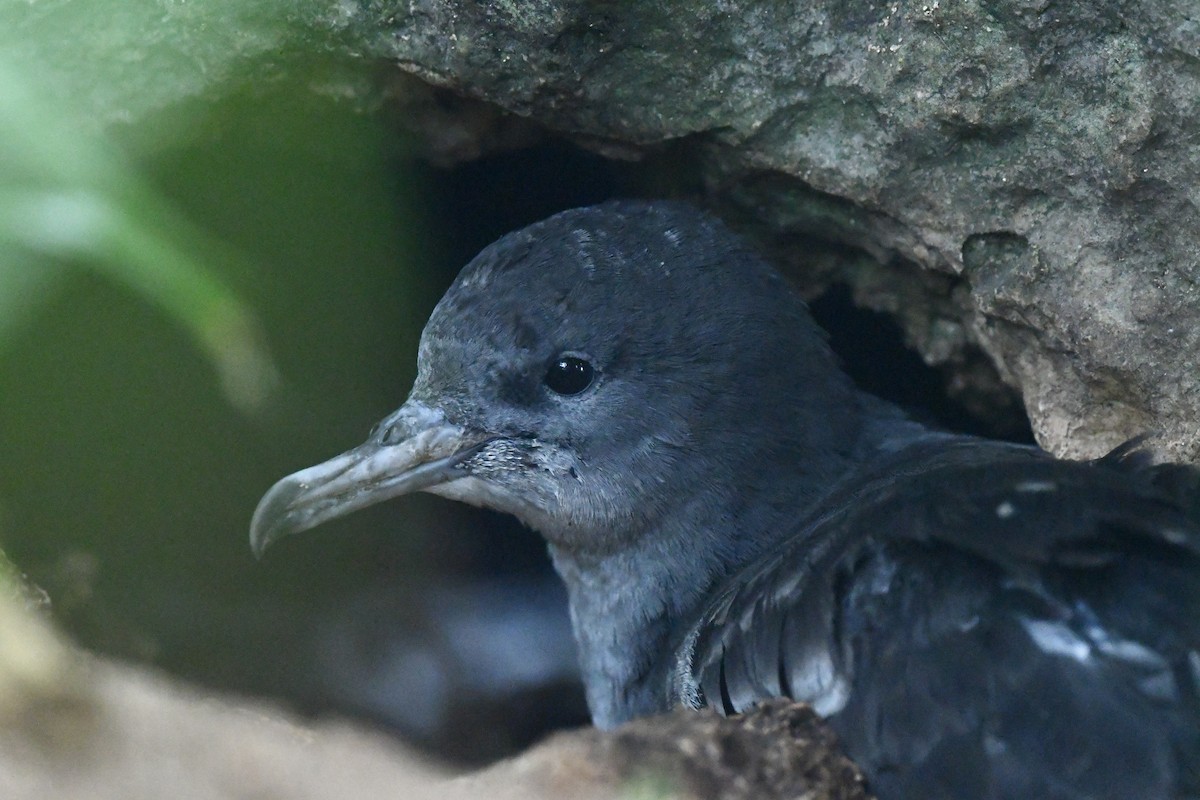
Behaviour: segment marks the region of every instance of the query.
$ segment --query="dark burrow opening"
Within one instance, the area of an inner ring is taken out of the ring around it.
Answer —
[[[675,152],[648,163],[613,161],[556,139],[540,146],[495,154],[448,169],[424,167],[429,217],[439,221],[439,238],[443,241],[445,273],[437,278],[446,285],[478,251],[503,234],[563,210],[624,197],[702,197],[702,187],[673,173],[698,171],[695,163]],[[947,370],[928,366],[916,351],[906,345],[900,325],[888,315],[855,305],[848,286],[836,283],[809,304],[814,318],[830,335],[830,343],[848,373],[862,389],[897,404],[921,420],[955,431],[1032,443],[1030,424],[1015,398],[996,403],[997,417],[987,419],[971,412],[949,389],[952,377]],[[972,353],[973,359],[984,359],[983,353]]]
[[[459,699],[444,706],[440,719],[419,723],[364,700],[354,703],[360,712],[397,727],[437,753],[465,763],[481,763],[518,750],[556,728],[587,722],[581,691],[571,670],[572,647],[564,607],[566,597],[550,566],[542,539],[510,518],[480,510],[458,508],[454,534],[431,536],[425,555],[434,570],[443,570],[445,581],[476,609],[510,607],[511,613],[501,625],[546,626],[528,639],[556,655],[538,662],[548,679],[521,682],[500,690],[489,689],[483,677],[503,656],[504,641],[479,641],[474,649],[454,656],[452,696]],[[663,174],[692,164],[652,164],[612,161],[557,140],[536,147],[495,154],[449,169],[424,167],[428,217],[440,221],[445,270],[436,280],[448,286],[461,266],[498,236],[559,211],[617,197],[700,196],[699,187],[688,187],[686,180],[668,177],[669,190],[663,191]],[[1027,420],[1018,411],[1015,419],[986,420],[974,416],[948,393],[949,374],[928,366],[915,351],[905,346],[900,326],[887,315],[857,307],[847,286],[836,285],[809,304],[815,318],[829,332],[831,345],[858,386],[898,404],[922,420],[952,430],[987,436],[1006,431],[1015,440],[1031,441]],[[452,615],[425,622],[434,626],[462,626],[463,622]],[[442,631],[435,636],[451,641],[461,634]]]

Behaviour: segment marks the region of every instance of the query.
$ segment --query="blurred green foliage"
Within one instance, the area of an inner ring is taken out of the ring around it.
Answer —
[[[248,410],[261,406],[274,380],[273,370],[248,310],[208,265],[220,257],[217,241],[207,238],[142,179],[99,134],[90,134],[74,117],[72,107],[44,102],[29,76],[13,64],[0,60],[0,321],[21,320],[52,287],[61,265],[73,264],[102,273],[138,292],[185,326],[217,368],[230,401]]]
[[[246,526],[257,499],[276,477],[353,445],[407,391],[416,336],[441,287],[428,279],[430,246],[421,239],[415,177],[403,140],[366,98],[379,66],[355,57],[340,35],[336,9],[325,3],[245,1],[0,0],[0,453],[0,542],[14,563],[51,597],[53,613],[83,643],[104,651],[151,660],[215,683],[283,691],[310,658],[311,615],[299,609],[331,606],[363,573],[414,573],[408,542],[369,514],[342,527],[364,533],[292,547],[259,566],[249,555]],[[422,516],[419,503],[405,515],[418,531]]]

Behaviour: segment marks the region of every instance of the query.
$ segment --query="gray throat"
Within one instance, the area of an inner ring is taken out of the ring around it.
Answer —
[[[666,660],[660,656],[671,647],[672,623],[700,599],[680,596],[671,587],[684,577],[671,572],[665,560],[641,548],[636,552],[624,551],[586,565],[552,544],[551,553],[556,568],[567,584],[572,621],[589,708],[596,726],[609,729],[629,719],[666,710]],[[705,575],[693,575],[696,580],[705,581]]]

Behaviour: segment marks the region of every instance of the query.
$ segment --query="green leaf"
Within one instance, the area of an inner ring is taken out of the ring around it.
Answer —
[[[0,279],[0,289],[25,294],[52,288],[54,271],[65,263],[92,270],[129,287],[186,328],[214,365],[228,400],[248,412],[262,406],[277,378],[275,370],[249,310],[209,266],[219,259],[236,261],[239,257],[208,238],[154,191],[100,134],[90,132],[67,107],[43,101],[27,72],[0,58]],[[0,312],[30,305],[13,303],[12,296],[0,299]]]

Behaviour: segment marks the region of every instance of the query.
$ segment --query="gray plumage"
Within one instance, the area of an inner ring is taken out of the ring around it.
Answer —
[[[407,402],[354,451],[284,479],[263,498],[251,528],[254,547],[387,497],[422,490],[512,513],[543,534],[568,589],[589,707],[602,728],[677,705],[711,705],[729,714],[781,694],[809,702],[832,722],[880,798],[1166,798],[1200,794],[1200,530],[1193,491],[1200,481],[1185,467],[1148,467],[1132,448],[1095,463],[1057,461],[1035,448],[935,432],[854,387],[841,371],[803,304],[776,273],[719,223],[682,204],[619,202],[564,213],[502,238],[468,264],[432,314],[421,340],[416,383]]]

